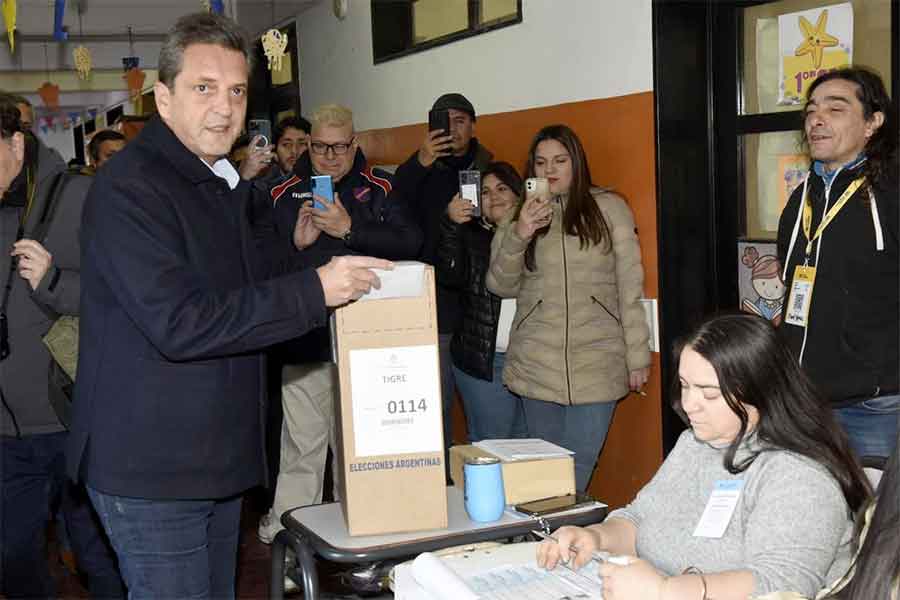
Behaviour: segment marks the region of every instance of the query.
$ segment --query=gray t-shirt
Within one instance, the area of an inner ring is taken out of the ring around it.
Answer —
[[[839,485],[823,466],[803,456],[784,450],[763,452],[745,472],[733,476],[723,465],[724,450],[699,441],[689,429],[681,435],[676,445],[654,477],[628,506],[612,512],[609,516],[630,520],[637,527],[636,542],[637,554],[668,575],[676,575],[692,565],[707,573],[748,569],[754,576],[754,595],[783,590],[797,591],[809,597],[846,571],[851,557],[852,522],[850,512]],[[724,535],[720,538],[693,537],[694,532],[716,482],[721,480],[743,480],[743,489]],[[751,439],[739,450],[736,462],[747,455]]]

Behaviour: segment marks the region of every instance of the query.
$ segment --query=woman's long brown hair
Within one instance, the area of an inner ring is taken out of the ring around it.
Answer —
[[[609,229],[601,211],[591,193],[591,177],[584,149],[579,139],[572,129],[565,125],[557,124],[542,128],[536,135],[531,144],[525,169],[526,177],[535,177],[534,163],[537,146],[543,141],[554,140],[562,144],[570,155],[572,166],[572,181],[563,215],[562,227],[564,234],[578,236],[582,250],[591,245],[603,245],[603,252],[611,251],[611,243]],[[536,268],[535,255],[535,248],[538,238],[547,234],[549,225],[538,230],[532,238],[526,250],[525,259],[526,267],[533,272]]]

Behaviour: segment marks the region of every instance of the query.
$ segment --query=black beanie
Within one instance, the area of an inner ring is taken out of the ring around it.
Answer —
[[[452,109],[458,110],[469,114],[474,121],[476,117],[475,109],[471,103],[466,97],[459,93],[448,93],[439,97],[434,103],[432,109],[436,111]]]

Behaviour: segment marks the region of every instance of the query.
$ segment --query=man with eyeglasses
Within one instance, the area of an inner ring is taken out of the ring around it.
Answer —
[[[410,216],[402,191],[394,188],[387,172],[370,168],[356,138],[350,109],[331,103],[318,108],[312,116],[307,152],[296,161],[292,177],[271,191],[273,216],[280,237],[292,240],[298,251],[314,251],[324,255],[363,254],[395,260],[416,258],[423,236]],[[327,328],[320,328],[281,350],[286,364],[282,372],[282,401],[285,419],[282,429],[280,467],[272,510],[261,519],[258,534],[262,541],[269,543],[281,528],[280,517],[284,511],[297,506],[322,502],[324,471],[328,446],[334,439],[334,419],[332,408],[334,393],[334,364],[330,362],[330,343]],[[331,176],[334,193],[333,202],[312,195],[310,183],[313,175]],[[298,218],[313,225],[307,236],[293,235]],[[322,208],[312,207],[314,199]]]
[[[64,455],[67,433],[68,393],[62,380],[51,376],[53,361],[42,339],[59,315],[78,315],[80,286],[78,237],[81,209],[92,179],[65,171],[65,165],[24,126],[15,97],[0,92],[0,246],[7,254],[0,264],[0,380],[2,447],[0,526],[0,593],[10,598],[55,598],[54,582],[47,565],[46,528],[50,508],[60,502],[80,570],[86,573],[92,597],[124,598],[124,591],[112,553],[88,502],[65,478]]]

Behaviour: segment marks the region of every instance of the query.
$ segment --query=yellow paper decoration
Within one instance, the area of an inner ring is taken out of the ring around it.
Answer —
[[[17,12],[17,7],[16,0],[2,0],[2,12],[6,27],[11,53],[14,52],[14,33],[16,28]]]
[[[85,80],[89,78],[92,67],[92,60],[90,52],[86,47],[80,45],[74,49],[73,54],[74,63],[79,77],[83,80]]]
[[[211,4],[210,0],[201,0],[201,7],[204,12],[211,12]]]
[[[271,71],[276,70],[280,70],[283,57],[285,57],[288,40],[287,36],[277,29],[274,28],[267,31],[261,38],[264,53],[268,61],[268,69]]]
[[[815,27],[801,15],[799,19],[799,24],[805,39],[803,43],[795,49],[795,56],[801,56],[809,54],[813,63],[814,69],[819,69],[822,64],[824,48],[838,46],[838,39],[826,32],[828,16],[828,9],[823,9],[818,18]]]

